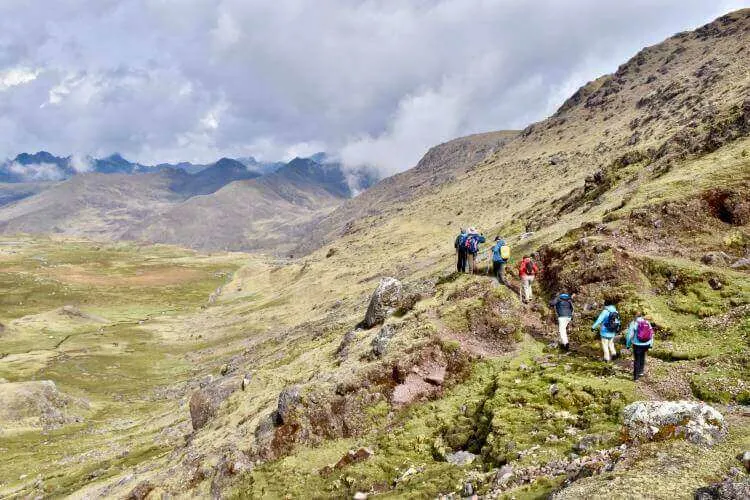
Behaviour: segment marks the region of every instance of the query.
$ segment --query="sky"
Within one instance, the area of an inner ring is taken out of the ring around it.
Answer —
[[[696,28],[731,10],[750,6],[750,0],[631,0],[624,2],[593,0],[107,0],[0,0],[0,159],[43,149],[62,156],[105,156],[115,152],[145,164],[184,161],[207,163],[224,156],[279,160],[325,151],[349,165],[371,164],[387,175],[413,167],[429,147],[462,135],[499,129],[519,129],[550,114],[581,85],[615,69],[645,46],[655,44],[677,32]]]

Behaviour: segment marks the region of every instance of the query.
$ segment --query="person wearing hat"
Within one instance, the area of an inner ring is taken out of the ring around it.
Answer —
[[[468,231],[467,240],[467,271],[470,275],[475,273],[477,256],[479,251],[479,244],[484,243],[486,240],[483,234],[479,233],[476,228],[472,227]]]
[[[563,350],[569,350],[569,344],[567,332],[568,326],[572,320],[574,307],[573,308],[572,296],[566,293],[560,293],[550,302],[550,306],[554,307],[557,316],[560,344]]]

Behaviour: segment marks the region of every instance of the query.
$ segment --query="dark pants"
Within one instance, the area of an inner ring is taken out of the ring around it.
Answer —
[[[493,272],[495,276],[499,282],[505,284],[507,287],[508,283],[506,280],[505,274],[505,270],[506,262],[499,262],[493,261]]]
[[[648,346],[643,346],[633,345],[634,364],[633,371],[633,379],[636,380],[643,375],[645,369],[646,355],[649,348]]]
[[[457,272],[466,272],[467,254],[466,250],[459,248],[457,251]]]

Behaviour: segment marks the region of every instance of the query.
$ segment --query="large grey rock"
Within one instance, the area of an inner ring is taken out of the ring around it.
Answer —
[[[385,320],[399,304],[402,296],[402,285],[400,281],[391,277],[387,277],[382,279],[372,296],[363,323],[364,328],[370,328],[384,322]]]
[[[449,454],[445,457],[447,462],[457,466],[461,466],[468,465],[474,462],[476,458],[476,455],[467,451],[462,450],[457,452]]]
[[[681,437],[695,443],[710,446],[723,439],[727,433],[726,424],[722,415],[712,407],[701,402],[685,401],[640,401],[628,405],[623,411],[623,419],[624,431],[627,439],[638,442],[660,440]]]
[[[190,398],[189,405],[192,426],[194,430],[198,430],[205,426],[216,414],[221,404],[225,400],[238,388],[239,384],[235,381],[224,379],[208,384],[201,388],[194,391]]]
[[[290,416],[299,405],[301,401],[300,391],[298,386],[291,386],[284,389],[279,395],[276,414],[276,424],[281,425],[288,422]]]

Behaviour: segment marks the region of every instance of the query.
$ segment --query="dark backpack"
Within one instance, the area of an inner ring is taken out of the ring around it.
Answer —
[[[466,245],[467,236],[466,234],[460,234],[457,238],[457,248],[462,248]]]
[[[653,338],[654,333],[653,328],[647,320],[643,319],[639,319],[637,322],[637,330],[636,337],[639,342],[650,342]]]
[[[465,244],[465,246],[468,252],[474,254],[478,252],[478,243],[477,238],[472,235],[471,235],[466,239]]]
[[[532,261],[528,259],[525,265],[525,273],[526,275],[530,275],[534,274],[534,266]]]
[[[604,323],[605,328],[609,331],[614,332],[618,332],[621,328],[621,321],[619,313],[616,311],[610,311],[608,316]]]

